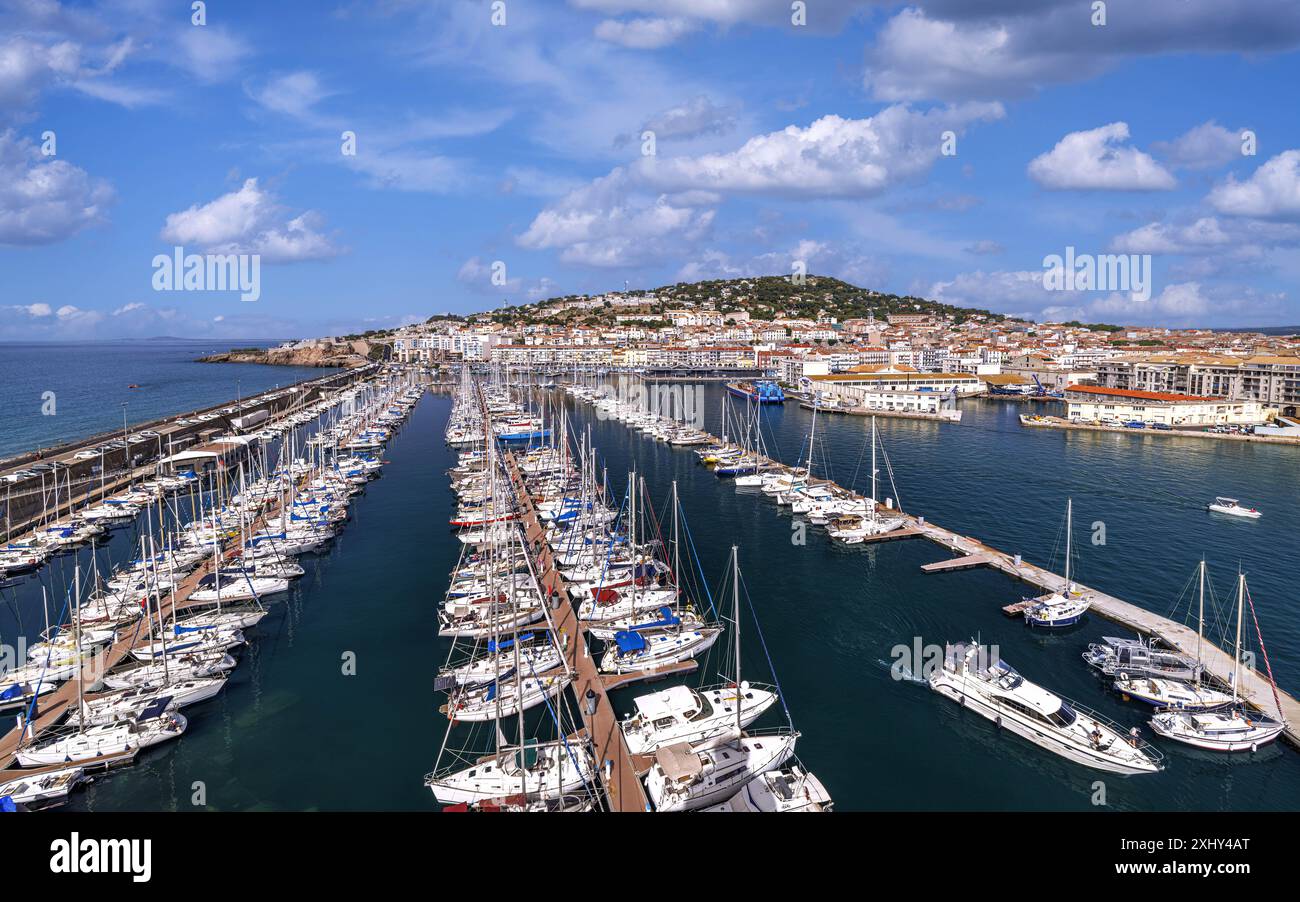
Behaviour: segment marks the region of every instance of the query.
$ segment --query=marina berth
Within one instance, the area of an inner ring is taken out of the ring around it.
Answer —
[[[320,548],[346,525],[348,501],[381,472],[382,461],[371,455],[340,451],[355,440],[371,448],[382,447],[424,392],[411,378],[378,373],[299,409],[254,435],[216,441],[228,454],[198,450],[172,455],[149,477],[94,498],[72,517],[39,525],[28,540],[9,543],[0,559],[30,573],[48,566],[68,566],[72,572],[61,612],[46,605],[47,637],[28,648],[29,664],[0,676],[0,707],[19,716],[17,726],[0,739],[0,784],[20,803],[55,804],[84,781],[80,769],[47,770],[53,764],[130,764],[140,752],[183,736],[189,723],[181,707],[203,717],[204,703],[219,695],[239,661],[233,653],[248,643],[269,609],[262,602],[279,598],[306,572],[294,557]],[[108,526],[130,528],[138,548],[103,573],[104,557],[89,555],[89,572],[50,555],[90,545],[94,551],[109,538]],[[170,475],[160,467],[183,462],[189,469]],[[13,768],[45,768],[28,776]]]
[[[473,510],[485,526],[457,533],[464,544],[439,611],[440,634],[453,640],[434,687],[448,696],[440,710],[452,723],[426,785],[440,804],[486,810],[689,810],[727,801],[752,780],[780,767],[791,754],[798,734],[789,728],[746,733],[780,698],[775,690],[740,681],[740,582],[733,560],[732,590],[735,615],[729,622],[712,622],[713,595],[701,578],[675,485],[666,511],[655,512],[641,475],[629,472],[623,498],[611,497],[588,437],[572,434],[563,412],[530,412],[493,382],[479,382],[466,373],[449,419],[462,431],[489,436],[480,448],[461,452],[449,475],[460,511]],[[694,674],[722,637],[734,634],[733,683],[696,688],[678,686],[634,699],[638,714],[620,724],[610,716],[609,690],[650,678]],[[697,782],[655,786],[653,755],[674,743],[702,754]],[[654,416],[610,404],[615,416],[657,438],[679,434]],[[524,448],[510,438],[526,422],[536,433]],[[529,768],[528,748],[540,749],[536,768]],[[491,725],[485,732],[463,731],[478,724]],[[729,766],[745,757],[743,773]],[[447,431],[448,443],[462,433]]]

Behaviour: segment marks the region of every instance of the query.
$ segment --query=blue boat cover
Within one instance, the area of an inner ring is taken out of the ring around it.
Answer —
[[[11,796],[5,795],[7,796],[0,797],[0,812],[17,812],[18,808]]]
[[[615,633],[615,641],[618,647],[620,654],[627,654],[642,651],[646,648],[646,643],[644,638],[640,632],[624,630]]]

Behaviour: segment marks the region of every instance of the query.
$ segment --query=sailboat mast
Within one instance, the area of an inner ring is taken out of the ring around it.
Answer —
[[[733,605],[735,625],[735,652],[736,712],[737,741],[740,741],[743,724],[742,719],[743,693],[741,687],[741,633],[739,591],[738,546],[732,545],[733,559]]]
[[[1066,593],[1067,597],[1072,592],[1071,572],[1072,526],[1072,498],[1067,498],[1067,539],[1065,561],[1065,569]]]
[[[1239,692],[1239,672],[1241,664],[1241,636],[1245,586],[1244,573],[1239,572],[1238,589],[1238,607],[1236,627],[1236,636],[1232,684],[1233,694],[1233,704],[1237,704]]]
[[[1204,614],[1205,570],[1205,561],[1203,558],[1198,568],[1199,586],[1197,651],[1196,659],[1197,664],[1195,684],[1199,686],[1201,679],[1202,644],[1203,640]]]

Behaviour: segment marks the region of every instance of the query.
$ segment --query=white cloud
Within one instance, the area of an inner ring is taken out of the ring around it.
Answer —
[[[999,119],[1005,114],[1000,104],[971,103],[919,113],[901,105],[891,106],[868,118],[855,120],[833,115],[822,117],[805,128],[795,126],[749,139],[743,146],[733,152],[695,156],[642,158],[636,165],[637,175],[647,183],[669,190],[695,189],[810,197],[848,197],[873,195],[926,172],[940,156],[941,132],[949,129],[960,132],[973,122]]]
[[[880,288],[889,277],[889,267],[885,262],[837,242],[801,239],[784,251],[774,251],[738,259],[718,249],[705,249],[677,270],[676,278],[681,281],[694,281],[766,275],[791,275],[797,261],[804,265],[808,274],[830,276],[861,287]]]
[[[1266,219],[1290,219],[1300,217],[1300,150],[1285,150],[1258,167],[1248,179],[1241,181],[1230,175],[1226,181],[1213,189],[1207,199],[1212,207],[1225,214]]]
[[[960,99],[1024,96],[1038,83],[1066,77],[1067,67],[1057,53],[1017,42],[1014,27],[1001,20],[986,22],[956,22],[930,18],[920,8],[903,9],[880,28],[874,46],[870,48],[864,83],[875,99],[889,101],[907,101],[931,98]],[[1102,69],[1101,57],[1079,62],[1083,71],[1070,74],[1079,78]]]
[[[517,277],[507,278],[499,285],[493,283],[493,266],[500,261],[485,261],[476,255],[464,261],[457,274],[457,280],[478,293],[497,296],[502,296],[516,293],[522,288],[523,280]],[[502,270],[504,275],[507,270]]]
[[[1144,0],[1117,11],[1113,3],[1104,28],[1090,25],[1090,7],[1075,0],[918,0],[883,23],[866,52],[865,85],[876,99],[888,101],[931,99],[1009,98],[1028,95],[1047,85],[1089,79],[1135,57],[1182,53],[1261,53],[1286,51],[1300,45],[1300,8],[1291,0]]]
[[[1151,148],[1172,166],[1193,170],[1219,167],[1241,157],[1242,146],[1241,129],[1234,131],[1221,127],[1212,120],[1196,126],[1171,142],[1154,142]]]
[[[286,219],[282,208],[271,194],[260,187],[256,178],[249,178],[239,188],[203,205],[194,205],[183,211],[168,215],[161,233],[163,240],[180,245],[196,245],[211,253],[241,253],[260,254],[267,263],[328,259],[342,252],[321,232],[321,216],[311,211]]]
[[[679,242],[695,240],[702,236],[712,223],[714,211],[698,208],[664,194],[648,194],[635,185],[627,170],[618,167],[608,175],[572,192],[539,213],[517,241],[521,246],[533,249],[560,249],[563,261],[601,267],[633,266],[657,260],[670,251],[680,249]]]
[[[0,244],[33,245],[53,243],[67,238],[89,225],[103,221],[106,207],[113,200],[113,191],[106,181],[91,177],[83,170],[65,161],[42,156],[38,147],[31,141],[17,137],[11,130],[0,133]]]
[[[732,131],[736,125],[735,113],[729,107],[716,105],[707,95],[700,95],[690,100],[662,111],[648,118],[641,129],[655,132],[656,141],[672,139],[688,140],[707,135],[720,135]]]
[[[597,25],[594,32],[595,36],[601,40],[635,49],[655,49],[669,45],[694,29],[693,24],[684,18],[676,17],[667,18],[654,17],[623,20],[606,19]]]
[[[1123,143],[1130,137],[1127,123],[1116,122],[1094,129],[1070,133],[1060,140],[1053,149],[1035,158],[1028,166],[1028,174],[1042,186],[1054,190],[1168,190],[1177,186],[1174,177],[1149,155]]]
[[[1184,254],[1225,247],[1233,241],[1215,217],[1202,217],[1194,222],[1181,226],[1158,222],[1153,222],[1118,236],[1111,243],[1112,249],[1121,253],[1136,254]]]
[[[200,80],[206,82],[216,82],[228,79],[237,74],[241,63],[252,54],[251,46],[224,26],[216,25],[194,26],[186,25],[175,31],[173,45],[178,53],[174,62]]]
[[[272,111],[299,118],[308,116],[316,104],[330,93],[322,85],[317,75],[310,71],[297,71],[274,77],[259,88],[250,91],[251,97],[264,107]]]

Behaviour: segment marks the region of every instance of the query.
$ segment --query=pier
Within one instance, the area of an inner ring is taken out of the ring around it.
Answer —
[[[891,511],[905,519],[905,525],[898,530],[866,538],[864,542],[920,537],[943,547],[958,556],[921,566],[925,573],[940,573],[989,566],[1045,592],[1064,592],[1067,586],[1063,577],[993,547],[975,538],[962,535],[927,521],[925,517]],[[1155,637],[1180,653],[1196,656],[1197,632],[1190,627],[1075,581],[1073,587],[1091,600],[1091,611],[1144,637]],[[1267,679],[1251,668],[1241,667],[1239,677],[1239,689],[1245,702],[1258,710],[1272,709],[1274,705],[1274,688]],[[1230,684],[1235,665],[1233,655],[1222,650],[1207,638],[1203,638],[1200,646],[1204,669],[1212,678],[1226,686]],[[1300,701],[1278,687],[1275,693],[1288,726],[1283,736],[1295,747],[1300,748]],[[790,472],[793,468],[771,458],[709,434],[711,444],[744,451],[746,457],[756,456],[760,471]],[[826,479],[809,479],[810,483],[828,485],[851,499],[861,500],[865,497]]]
[[[599,672],[558,567],[513,452],[506,452],[504,461],[515,496],[518,500],[527,547],[536,564],[543,595],[550,602],[550,612],[569,671],[574,675],[572,686],[587,733],[593,745],[595,762],[604,786],[610,811],[648,811],[649,803],[607,692],[610,687]],[[645,677],[635,674],[620,674],[619,686]]]

